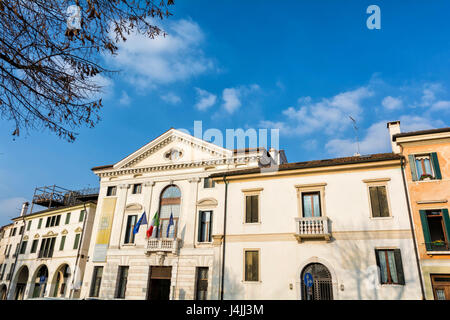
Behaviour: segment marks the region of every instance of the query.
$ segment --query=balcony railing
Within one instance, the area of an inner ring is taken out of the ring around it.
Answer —
[[[434,242],[429,242],[425,243],[427,250],[427,251],[432,252],[446,251],[450,251],[450,249],[449,242],[440,241],[436,241]]]
[[[306,239],[324,239],[329,242],[331,235],[328,223],[328,217],[307,217],[305,218],[296,218],[297,229],[296,234],[296,239],[300,242]]]
[[[179,248],[179,243],[180,243],[179,239],[175,238],[164,238],[162,239],[152,238],[148,240],[147,245],[147,252],[169,252],[175,254],[176,254]]]

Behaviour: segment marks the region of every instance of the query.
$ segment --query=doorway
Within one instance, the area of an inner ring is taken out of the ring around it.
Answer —
[[[333,300],[333,294],[332,279],[331,274],[327,268],[327,267],[322,264],[318,263],[311,263],[304,268],[301,275],[301,282],[302,300]],[[305,284],[305,277],[311,279],[309,284]],[[305,275],[308,273],[310,275]]]
[[[170,291],[171,281],[172,267],[164,267],[150,266],[149,273],[149,279],[147,297],[148,300],[170,300]]]

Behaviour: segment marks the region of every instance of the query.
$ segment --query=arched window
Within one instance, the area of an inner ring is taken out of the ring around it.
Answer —
[[[174,185],[170,185],[163,190],[160,197],[159,213],[160,221],[160,225],[157,233],[154,233],[155,236],[159,238],[176,238],[178,229],[178,223],[180,211],[181,197],[181,192],[179,188]],[[172,214],[173,220],[173,224],[171,224],[169,229],[170,218]]]

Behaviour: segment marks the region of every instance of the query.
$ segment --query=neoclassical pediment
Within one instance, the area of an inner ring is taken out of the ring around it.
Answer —
[[[218,205],[218,201],[216,199],[212,198],[205,198],[203,199],[202,199],[197,202],[197,206],[201,208],[204,207],[216,207]]]
[[[68,230],[66,229],[65,229],[60,233],[63,235],[67,235],[68,234]]]
[[[130,204],[126,206],[125,211],[140,211],[144,208],[143,207],[142,205],[137,203],[132,203],[134,204]]]
[[[34,237],[36,239],[40,237],[40,235],[39,234],[35,234]]]
[[[57,233],[53,232],[54,231],[50,231],[44,235],[42,236],[45,237],[57,236]]]
[[[75,233],[79,233],[82,232],[82,228],[80,227],[79,227],[75,229]]]
[[[27,241],[29,239],[28,235],[25,235],[23,239],[25,241]]]

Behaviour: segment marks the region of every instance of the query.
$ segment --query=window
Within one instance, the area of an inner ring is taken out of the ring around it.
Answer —
[[[85,210],[82,210],[80,211],[79,222],[83,222],[84,217],[86,212]]]
[[[18,244],[20,243],[16,244],[15,253],[14,251],[13,257],[15,257],[19,254],[20,246],[19,248],[20,244]]]
[[[24,230],[24,226],[21,226],[19,231],[19,235],[22,235]]]
[[[302,207],[303,217],[320,217],[321,215],[320,194],[320,192],[312,192],[308,193],[302,193]]]
[[[424,236],[425,244],[427,251],[449,251],[450,249],[449,243],[450,235],[450,220],[449,216],[448,209],[440,209],[436,210],[419,210]]]
[[[414,181],[418,181],[426,179],[442,179],[437,153],[428,153],[430,154],[412,155],[408,156],[411,173],[412,179]]]
[[[129,215],[127,219],[127,223],[124,242],[126,244],[130,244],[134,243],[134,240],[135,236],[133,232],[133,230],[136,224],[137,219],[137,215]]]
[[[51,258],[53,255],[54,247],[56,239],[56,237],[52,237],[50,238],[43,238],[41,242],[40,250],[39,251],[38,258]]]
[[[102,266],[96,266],[95,268],[94,266],[93,276],[91,284],[90,297],[99,297],[99,293],[101,284],[103,268]]]
[[[69,211],[66,215],[66,217],[65,224],[69,224],[70,222],[71,214]]]
[[[62,236],[60,244],[59,250],[62,251],[64,250],[65,240],[66,240],[66,236],[64,236],[66,235]]]
[[[390,216],[389,212],[389,208],[386,189],[386,186],[369,186],[370,202],[372,217],[376,218],[379,217],[388,217]]]
[[[399,284],[404,285],[405,283],[402,264],[400,249],[376,249],[375,252],[377,264],[380,270],[380,284]]]
[[[46,227],[47,229],[50,225],[51,219],[51,217],[47,217],[46,224],[45,228]]]
[[[142,188],[142,184],[134,184],[132,190],[132,194],[141,194]]]
[[[37,229],[40,229],[42,224],[42,220],[44,219],[40,218],[39,220]]]
[[[212,226],[212,211],[200,211],[199,214],[199,219],[198,238],[198,242],[211,242]]]
[[[27,230],[28,232],[30,230],[32,221],[30,221],[32,220],[28,221]]]
[[[9,236],[15,236],[16,232],[16,228],[13,228],[11,231],[11,235]]]
[[[215,186],[215,181],[210,178],[204,178],[204,183],[203,187],[206,188],[214,188]]]
[[[78,249],[79,246],[80,236],[82,234],[78,233],[75,235],[75,239],[73,249]]]
[[[257,250],[246,250],[245,252],[244,250],[245,258],[245,272],[244,281],[259,281],[259,251]]]
[[[116,298],[124,299],[126,290],[128,274],[129,267],[127,266],[119,266],[117,284],[116,292],[115,297]]]
[[[4,263],[3,268],[1,271],[0,280],[3,280],[5,271],[7,267],[7,264],[5,264]]]
[[[36,239],[37,240],[33,240],[30,253],[36,253],[37,248],[38,244],[38,240]]]
[[[174,185],[170,185],[163,190],[161,194],[160,201],[159,211],[160,215],[160,225],[156,232],[153,231],[152,238],[158,237],[159,238],[175,238],[177,234],[179,214],[180,214],[181,195],[181,191],[178,187]],[[173,224],[170,224],[170,219],[171,215],[172,217]]]
[[[20,249],[20,254],[25,254],[26,250],[27,244],[28,241],[23,241]]]
[[[55,226],[59,226],[61,217],[61,215],[58,215],[57,217],[56,215],[56,219]]]
[[[245,222],[248,223],[257,223],[259,220],[258,209],[258,205],[259,195],[246,195],[246,217]]]
[[[117,190],[116,186],[111,186],[107,187],[107,194],[105,195],[110,196],[115,196],[116,194],[116,188]]]
[[[196,287],[196,294],[195,299],[198,300],[207,300],[208,279],[208,267],[197,267],[196,278],[197,276]]]

